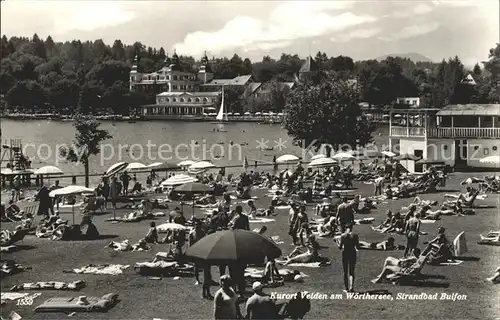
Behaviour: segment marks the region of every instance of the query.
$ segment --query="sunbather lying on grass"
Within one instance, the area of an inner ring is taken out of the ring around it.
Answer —
[[[395,212],[397,213],[392,216],[392,212],[390,216],[388,211],[388,220],[390,217],[390,222],[388,223],[384,222],[384,223],[377,227],[374,227],[373,230],[376,230],[385,233],[393,232],[400,233],[403,231],[404,225],[404,220],[401,215],[400,212]]]
[[[389,237],[388,239],[381,242],[375,242],[359,241],[360,249],[382,250],[386,251],[389,250],[395,250],[399,248],[395,244],[395,240],[393,237]]]
[[[324,237],[332,236],[334,235],[337,228],[337,219],[333,216],[331,217],[325,218],[325,219],[321,225],[320,223],[317,227],[317,231],[319,236]]]
[[[287,260],[283,265],[288,265],[294,263],[309,263],[321,261],[325,261],[325,258],[319,256],[319,253],[318,253],[320,246],[313,235],[311,235],[308,242],[306,247],[307,251],[303,252],[303,247],[299,247],[295,248],[291,254],[287,256]]]
[[[404,274],[410,275],[419,273],[427,257],[420,254],[420,249],[416,248],[413,252],[414,256],[411,256],[407,258],[397,259],[398,258],[389,257],[385,260],[382,272],[375,278],[370,282],[375,283],[379,283],[387,279],[389,275]]]
[[[500,245],[500,231],[491,231],[485,236],[480,235],[481,240],[477,243],[481,244],[485,244]]]
[[[421,215],[423,219],[434,220],[439,220],[441,215],[454,216],[474,215],[474,210],[470,209],[463,210],[462,203],[459,199],[455,204],[449,205],[448,206],[442,205],[439,210],[431,211],[428,206],[422,208]]]

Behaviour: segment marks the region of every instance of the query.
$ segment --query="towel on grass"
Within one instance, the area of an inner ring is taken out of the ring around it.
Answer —
[[[74,205],[66,204],[61,204],[60,203],[59,208],[66,208],[79,207],[83,205],[84,204],[83,200],[82,202],[75,203]]]
[[[111,264],[97,265],[92,265],[92,264],[79,268],[75,268],[71,271],[78,274],[92,274],[111,275],[115,275],[122,274],[123,270],[127,269],[131,266],[129,265]]]
[[[266,218],[258,217],[254,217],[253,219],[249,219],[249,223],[266,223],[276,221],[275,219]]]
[[[423,224],[432,224],[436,222],[438,220],[423,219],[422,219],[419,221]]]
[[[25,293],[9,292],[1,292],[0,294],[2,302],[3,301],[7,300],[14,301],[23,298],[29,295],[29,293]]]
[[[52,290],[73,290],[77,291],[86,286],[86,282],[82,280],[78,280],[70,283],[51,281],[47,282],[25,283],[13,286],[9,291],[30,290],[39,290],[43,289]]]
[[[291,208],[291,206],[289,205],[283,205],[279,206],[276,206],[275,209],[278,210],[286,210]]]
[[[312,262],[308,263],[292,263],[285,266],[288,267],[303,267],[314,268],[318,268],[330,265],[332,263],[330,262]],[[286,263],[286,260],[276,260],[276,262],[282,264]]]
[[[442,262],[438,265],[447,266],[454,266],[462,264],[464,261],[459,260],[453,261],[447,260],[449,261],[443,262]]]
[[[3,253],[10,253],[16,251],[17,251],[18,247],[14,245],[11,245],[7,246],[1,246],[0,248],[0,252]]]

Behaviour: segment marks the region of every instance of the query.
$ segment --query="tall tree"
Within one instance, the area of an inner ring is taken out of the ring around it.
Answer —
[[[116,39],[118,40],[115,40],[111,49],[111,52],[113,59],[118,60],[125,60],[125,50],[121,41],[121,40]]]
[[[358,145],[365,145],[373,139],[371,135],[375,128],[364,116],[359,105],[359,98],[357,92],[345,81],[334,76],[330,76],[318,85],[301,84],[288,95],[284,120],[284,126],[287,130],[289,135],[293,137],[296,143],[304,142],[306,146],[313,146],[318,148],[323,144],[331,145],[335,150],[344,144],[348,144],[354,148]]]
[[[101,143],[107,139],[111,139],[112,137],[106,130],[100,129],[100,123],[95,118],[91,116],[77,115],[73,124],[76,130],[75,139],[74,139],[72,148],[64,148],[59,151],[62,157],[66,157],[69,161],[82,163],[85,171],[85,186],[89,188],[89,158],[94,155],[98,155],[100,152]]]

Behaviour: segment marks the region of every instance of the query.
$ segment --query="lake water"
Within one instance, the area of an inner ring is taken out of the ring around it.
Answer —
[[[119,161],[149,163],[160,162],[177,163],[183,160],[211,160],[216,166],[235,165],[242,165],[244,156],[248,158],[249,166],[253,165],[255,160],[262,162],[271,162],[274,155],[292,154],[303,157],[302,148],[293,145],[292,140],[278,124],[232,123],[224,125],[225,132],[213,132],[217,125],[205,122],[153,121],[139,121],[135,123],[121,122],[102,122],[101,128],[107,130],[114,137],[103,143],[100,154],[91,158],[90,173],[103,173],[111,165]],[[25,153],[32,161],[32,167],[37,168],[47,165],[56,165],[66,174],[83,173],[83,166],[59,158],[57,151],[62,144],[71,147],[75,131],[71,122],[65,122],[45,120],[32,120],[24,121],[1,119],[2,144],[8,144],[10,139],[21,139]],[[387,128],[381,128],[373,135],[377,144],[387,144]],[[274,150],[260,150],[261,146],[274,147]]]

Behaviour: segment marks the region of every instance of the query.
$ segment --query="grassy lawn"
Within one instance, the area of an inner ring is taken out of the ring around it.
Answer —
[[[2,307],[1,314],[5,318],[13,309],[25,319],[62,319],[68,317],[62,313],[33,313],[33,308],[52,296],[101,295],[112,292],[118,293],[121,301],[107,313],[77,313],[77,319],[151,319],[155,317],[169,319],[203,319],[212,318],[212,302],[201,299],[201,287],[194,285],[194,278],[152,280],[135,273],[132,268],[135,262],[152,260],[156,252],[168,250],[168,245],[157,244],[151,252],[116,252],[104,247],[112,240],[62,242],[28,236],[22,243],[36,248],[2,255],[2,259],[12,259],[33,269],[2,279],[1,290],[6,292],[13,285],[23,282],[84,280],[88,285],[79,292],[43,291],[41,296],[35,299],[33,306],[19,306],[11,302]],[[388,256],[401,257],[403,252],[360,251],[358,257],[355,288],[359,293],[374,290],[387,290],[396,298],[397,293],[459,293],[467,296],[467,301],[411,301],[347,300],[345,296],[343,300],[313,300],[308,319],[385,319],[400,318],[424,319],[437,318],[460,319],[493,319],[500,316],[500,292],[498,287],[484,280],[500,265],[500,246],[478,246],[479,234],[500,229],[500,195],[488,195],[486,200],[479,203],[498,207],[489,209],[476,209],[476,215],[461,217],[445,217],[433,224],[423,224],[421,229],[430,234],[420,237],[419,247],[425,247],[422,243],[433,238],[439,226],[444,226],[450,241],[460,232],[465,230],[469,251],[468,256],[480,259],[476,261],[466,261],[457,266],[425,266],[422,272],[431,276],[422,287],[385,284],[374,284],[370,282],[381,270],[384,259]],[[330,294],[342,292],[343,282],[340,252],[331,239],[319,239],[320,243],[328,248],[321,250],[321,255],[333,258],[332,266],[322,268],[299,268],[309,276],[301,284],[289,283],[277,289],[265,289],[269,292],[291,293],[305,291]],[[149,221],[114,224],[104,221],[110,214],[95,217],[94,221],[102,235],[116,235],[115,241],[126,239],[134,242],[143,237],[148,229]],[[132,265],[124,274],[118,276],[69,274],[62,271],[89,264],[115,263]],[[293,249],[287,230],[287,210],[280,210],[275,222],[268,223],[268,235],[278,235],[286,242],[280,246],[286,255]],[[375,224],[379,224],[383,219],[387,209],[397,210],[410,202],[409,198],[377,204],[377,209],[364,217],[375,217]],[[369,225],[361,225],[354,228],[361,240],[372,241],[384,240],[389,236],[372,231]],[[447,191],[457,193],[460,189],[459,182],[464,178],[465,174],[453,174],[448,182]],[[253,194],[259,197],[256,203],[258,207],[267,207],[272,199],[264,196],[265,191],[256,189]],[[358,184],[359,192],[365,195],[372,194],[372,185]],[[442,201],[444,193],[422,195],[421,198]],[[394,235],[397,244],[405,244],[404,236]],[[71,220],[71,212],[63,212],[64,218]],[[213,268],[213,277],[218,279],[217,270]],[[129,210],[121,210],[116,213],[121,216]],[[162,223],[166,218],[157,218],[157,224]],[[13,228],[8,224],[4,223],[1,228]],[[191,209],[185,207],[186,215],[190,215]],[[311,205],[308,212],[314,218]],[[197,210],[197,216],[203,215]],[[251,225],[255,228],[261,225]]]

